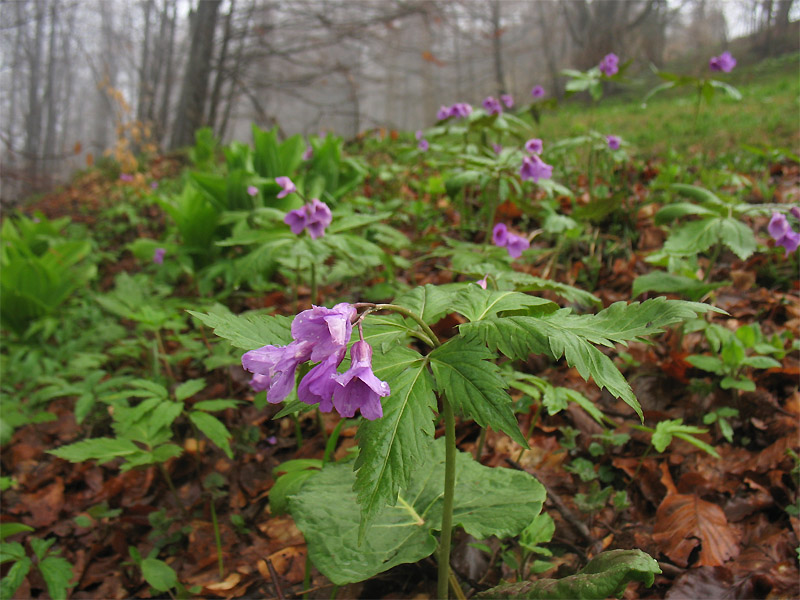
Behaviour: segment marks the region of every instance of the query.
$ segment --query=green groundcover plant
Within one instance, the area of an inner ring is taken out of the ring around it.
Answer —
[[[291,318],[276,316],[237,317],[220,313],[192,313],[237,347],[245,349],[241,364],[254,375],[250,385],[273,403],[288,401],[280,416],[314,405],[324,412],[335,410],[344,418],[362,414],[356,438],[360,448],[354,462],[328,463],[320,471],[308,471],[298,491],[288,497],[289,509],[308,542],[310,559],[335,584],[361,581],[401,563],[414,562],[435,553],[439,564],[438,596],[446,599],[451,579],[448,560],[453,527],[459,526],[478,539],[519,535],[541,513],[546,491],[534,477],[524,472],[484,467],[455,448],[455,414],[475,420],[479,425],[503,431],[522,447],[529,446],[519,429],[497,358],[526,359],[533,352],[564,359],[582,375],[626,402],[642,418],[641,408],[622,374],[600,348],[648,337],[712,309],[708,305],[660,298],[632,304],[617,303],[595,314],[577,314],[543,298],[512,291],[488,290],[474,283],[418,287],[396,298],[392,304],[340,303],[331,308],[316,306]],[[638,579],[650,584],[659,567],[642,552],[600,556],[572,581],[544,583],[527,597],[603,597],[620,591],[628,581]],[[430,327],[453,310],[466,319],[455,336],[443,342]],[[434,440],[436,418],[444,420],[445,436]]]

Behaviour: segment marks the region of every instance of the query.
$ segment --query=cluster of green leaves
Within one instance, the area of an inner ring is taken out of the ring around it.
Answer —
[[[20,533],[33,532],[33,528],[23,524],[14,522],[2,522],[0,526],[0,564],[11,563],[6,575],[0,581],[0,598],[14,598],[17,590],[34,565],[35,565],[45,582],[51,598],[65,598],[73,576],[72,565],[60,555],[60,551],[52,548],[56,538],[45,539],[29,536],[27,540],[35,558],[32,560],[21,543],[16,541],[8,541],[7,538]]]

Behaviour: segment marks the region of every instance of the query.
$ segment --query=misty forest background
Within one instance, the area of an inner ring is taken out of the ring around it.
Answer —
[[[372,130],[416,130],[433,124],[438,106],[459,101],[477,104],[488,94],[512,93],[524,101],[533,85],[544,85],[549,96],[562,97],[566,79],[559,74],[562,68],[587,69],[612,50],[633,63],[629,73],[640,82],[653,77],[650,67],[678,62],[698,72],[706,67],[707,57],[721,49],[733,49],[741,65],[798,48],[795,0],[593,0],[543,1],[491,0],[398,0],[374,1],[328,0],[30,0],[0,3],[2,69],[0,73],[0,198],[5,206],[66,181],[72,172],[109,157],[123,164],[134,155],[191,146],[196,128],[209,125],[221,140],[248,139],[252,122],[266,129],[277,125],[282,135],[336,133],[348,139]]]

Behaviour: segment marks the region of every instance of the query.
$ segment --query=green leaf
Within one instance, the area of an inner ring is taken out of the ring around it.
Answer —
[[[32,563],[28,557],[24,557],[12,565],[5,577],[0,580],[0,599],[7,600],[15,598],[15,593],[24,580],[30,570]]]
[[[73,577],[72,565],[64,558],[56,556],[47,556],[39,563],[38,567],[46,583],[50,597],[55,600],[66,599],[67,595],[67,588],[70,587],[70,582]]]
[[[743,391],[751,392],[756,390],[756,385],[752,380],[744,378],[737,378],[730,376],[725,376],[720,382],[720,387],[723,389],[729,389],[734,388]]]
[[[235,408],[241,401],[230,399],[216,399],[212,400],[207,400],[194,403],[192,409],[199,410],[210,412],[221,411],[230,408]]]
[[[657,225],[661,225],[669,223],[676,219],[690,215],[697,215],[710,217],[719,216],[717,212],[700,205],[688,202],[677,202],[666,206],[660,209],[656,214],[654,220]],[[696,188],[699,190],[702,188]],[[707,190],[701,190],[704,192]]]
[[[434,435],[434,414],[437,408],[436,398],[433,393],[431,376],[428,369],[428,360],[415,351],[405,347],[396,347],[387,354],[373,356],[373,371],[377,377],[390,385],[391,394],[383,400],[383,417],[372,421],[363,421],[360,425],[356,437],[360,450],[355,466],[357,470],[354,490],[357,494],[363,517],[359,535],[363,535],[371,519],[386,505],[394,506],[399,490],[407,486],[413,472],[428,453],[428,448]]]
[[[715,88],[723,90],[726,94],[732,98],[737,101],[742,99],[742,94],[734,87],[724,82],[717,80],[712,79],[707,82]]]
[[[144,558],[141,562],[142,575],[149,585],[158,591],[166,592],[176,587],[178,580],[176,572],[168,565],[164,561],[154,558]]]
[[[429,356],[439,392],[445,394],[456,410],[473,419],[482,427],[490,426],[505,433],[522,446],[528,448],[527,442],[521,433],[511,405],[511,399],[506,390],[506,383],[500,375],[498,366],[491,361],[495,356],[491,351],[475,341],[470,341],[458,336],[431,352]]]
[[[182,401],[194,395],[206,387],[206,380],[202,379],[194,379],[186,381],[181,384],[175,389],[174,395],[177,401]]]
[[[537,547],[540,544],[550,542],[555,531],[555,523],[548,513],[541,513],[535,517],[531,523],[520,533],[520,545],[525,548],[531,551],[537,551],[541,553],[542,549]]]
[[[755,237],[751,228],[744,223],[732,218],[726,218],[720,221],[719,230],[719,234],[721,241],[733,251],[736,256],[743,260],[747,259],[755,252],[757,245]]]
[[[18,522],[5,522],[0,524],[0,541],[4,540],[8,537],[21,532],[31,532],[36,529]]]
[[[316,567],[335,584],[340,585],[363,580],[399,564],[415,562],[433,553],[437,547],[433,532],[441,528],[442,504],[442,484],[444,473],[444,439],[440,438],[430,445],[414,470],[408,488],[402,491],[395,506],[386,508],[377,515],[362,544],[358,543],[359,511],[352,488],[354,475],[349,464],[330,464],[304,484],[300,491],[289,499],[292,516],[307,540],[310,557]],[[509,469],[483,467],[467,454],[458,451],[454,514],[454,522],[479,540],[493,535],[507,537],[519,534],[541,511],[545,495],[544,487],[528,473]]]
[[[512,291],[502,291],[484,290],[476,286],[471,286],[471,288],[463,290],[453,299],[452,308],[464,316],[470,321],[477,321],[489,317],[497,316],[500,312],[525,310],[534,307],[544,307],[544,312],[551,312],[557,309],[557,305],[551,301],[521,293]]]
[[[214,308],[206,314],[193,311],[186,311],[199,319],[206,325],[213,328],[215,334],[228,340],[235,347],[247,350],[252,350],[268,345],[285,345],[292,341],[290,329],[292,318],[281,316],[271,316],[246,313],[238,316],[234,315],[226,308],[220,305]]]
[[[614,596],[619,597],[630,582],[635,581],[644,583],[648,587],[652,586],[655,575],[661,573],[661,569],[653,558],[640,550],[612,550],[597,554],[579,573],[559,579],[542,579],[532,582],[522,582],[510,584],[504,584],[478,594],[476,598],[502,598],[554,600],[601,600]]]
[[[73,462],[80,462],[96,459],[102,464],[118,457],[130,456],[141,451],[133,442],[127,439],[115,438],[93,438],[74,443],[47,452],[61,458]]]
[[[278,515],[285,514],[289,509],[289,497],[299,491],[305,481],[319,472],[318,467],[314,469],[296,470],[284,474],[278,478],[269,493],[269,500],[270,510],[272,515]]]
[[[430,284],[418,287],[397,297],[393,303],[408,309],[421,317],[423,321],[429,324],[434,323],[439,320],[451,311],[452,305],[452,292]]]
[[[694,437],[697,434],[704,434],[709,430],[683,424],[682,419],[662,421],[658,423],[655,431],[652,435],[651,441],[655,449],[659,452],[663,452],[670,444],[673,436],[688,442],[716,457],[719,458],[719,454],[712,447],[701,440]]]
[[[730,281],[708,283],[682,275],[659,271],[654,271],[635,278],[632,288],[631,297],[636,297],[646,292],[669,293],[681,294],[691,300],[696,301],[717,288],[730,285]]]
[[[711,246],[720,241],[721,218],[712,217],[689,222],[674,229],[662,248],[668,254],[679,256],[693,256],[708,250]]]
[[[9,561],[17,561],[26,557],[26,553],[24,547],[18,542],[4,542],[0,547],[0,565]]]
[[[685,196],[687,196],[702,203],[706,203],[714,205],[724,205],[724,202],[716,195],[712,192],[704,188],[688,184],[678,183],[669,184],[669,188]]]
[[[686,361],[692,365],[700,369],[716,374],[721,375],[724,373],[725,365],[719,358],[703,355],[691,355],[686,358]]]
[[[233,459],[233,454],[228,441],[233,437],[223,423],[214,416],[202,411],[193,411],[189,413],[189,418],[195,426],[213,442],[217,446],[224,451],[228,458]]]
[[[781,363],[773,358],[765,356],[750,356],[741,360],[740,364],[742,365],[760,369],[777,368],[781,367]]]

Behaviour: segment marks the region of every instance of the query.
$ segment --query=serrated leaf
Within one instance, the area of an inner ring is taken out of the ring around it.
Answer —
[[[442,484],[444,473],[444,438],[431,443],[413,473],[408,488],[401,491],[397,504],[380,512],[361,545],[358,540],[359,512],[353,487],[354,475],[349,464],[328,464],[320,473],[309,479],[289,501],[292,515],[307,541],[310,557],[317,568],[337,585],[361,581],[399,564],[415,562],[433,553],[436,548],[433,532],[441,528],[442,504]],[[482,540],[493,535],[501,537],[517,535],[540,513],[545,496],[544,488],[535,478],[524,472],[509,469],[483,467],[467,454],[457,451],[454,517],[454,523],[461,526],[472,536]]]
[[[476,286],[471,286],[470,288],[463,290],[453,298],[452,308],[464,316],[470,321],[477,321],[489,317],[495,317],[499,312],[516,311],[538,307],[544,312],[551,312],[557,309],[557,305],[551,301],[521,293],[512,291],[504,291],[484,290]]]
[[[602,600],[609,597],[620,596],[629,582],[634,581],[642,582],[648,587],[652,586],[655,575],[661,573],[661,569],[653,558],[639,550],[612,550],[597,554],[579,573],[559,579],[540,579],[536,581],[504,584],[478,594],[476,598],[509,598],[535,600]]]
[[[430,284],[418,287],[397,297],[393,303],[408,309],[418,315],[427,323],[434,323],[442,318],[450,311],[453,294],[451,292]]]
[[[732,218],[721,219],[719,231],[720,240],[738,257],[744,261],[748,258],[755,252],[757,245],[752,229],[745,224]]]
[[[505,433],[522,446],[527,448],[527,442],[521,433],[511,405],[511,399],[506,390],[506,383],[500,375],[497,365],[489,361],[496,356],[481,344],[458,336],[432,351],[429,356],[439,392],[445,394],[456,410],[473,419],[482,427],[490,426]]]
[[[428,447],[434,435],[433,419],[437,406],[428,365],[428,360],[415,351],[405,347],[397,347],[383,355],[375,355],[373,359],[373,371],[377,377],[390,385],[391,394],[383,400],[383,417],[373,421],[365,421],[360,424],[356,437],[360,450],[355,466],[357,470],[354,490],[357,494],[362,516],[360,535],[364,534],[372,518],[387,505],[393,506],[397,500],[398,491],[407,486],[412,474],[428,451]]]
[[[4,540],[8,537],[23,532],[29,532],[34,531],[34,528],[17,522],[7,522],[3,523],[0,523],[0,541]]]
[[[670,293],[681,294],[690,299],[696,301],[717,288],[731,285],[729,281],[709,283],[681,275],[658,271],[654,271],[635,278],[630,296],[634,298],[645,292]]]
[[[93,438],[74,443],[48,452],[53,455],[71,462],[82,462],[88,460],[98,460],[101,464],[119,457],[129,456],[141,451],[131,440],[118,438]]]
[[[213,442],[217,446],[224,451],[228,458],[233,459],[233,454],[228,441],[232,438],[231,434],[222,422],[214,416],[205,412],[197,411],[193,411],[189,413],[189,418],[195,426]]]
[[[175,389],[174,395],[177,401],[182,401],[194,395],[206,387],[206,380],[202,379],[194,379],[186,381],[181,384]]]
[[[664,244],[663,251],[671,255],[682,256],[692,256],[708,250],[712,245],[720,241],[720,234],[721,218],[711,217],[689,222],[674,229]]]
[[[73,577],[72,565],[64,558],[56,556],[47,556],[39,563],[38,567],[47,586],[50,597],[54,599],[67,598],[66,590],[70,586],[70,582]]]
[[[140,567],[144,578],[150,586],[159,591],[166,592],[176,587],[178,581],[176,572],[171,567],[161,560],[154,558],[146,558],[141,561]]]
[[[290,330],[292,318],[281,316],[272,316],[253,314],[233,315],[225,307],[216,307],[206,314],[193,311],[187,311],[208,326],[213,328],[215,334],[230,341],[234,347],[249,350],[260,348],[266,345],[284,345],[290,343],[292,339]]]
[[[12,565],[5,577],[0,580],[0,598],[3,600],[14,598],[16,591],[22,583],[30,570],[32,563],[28,557],[23,557]]]

